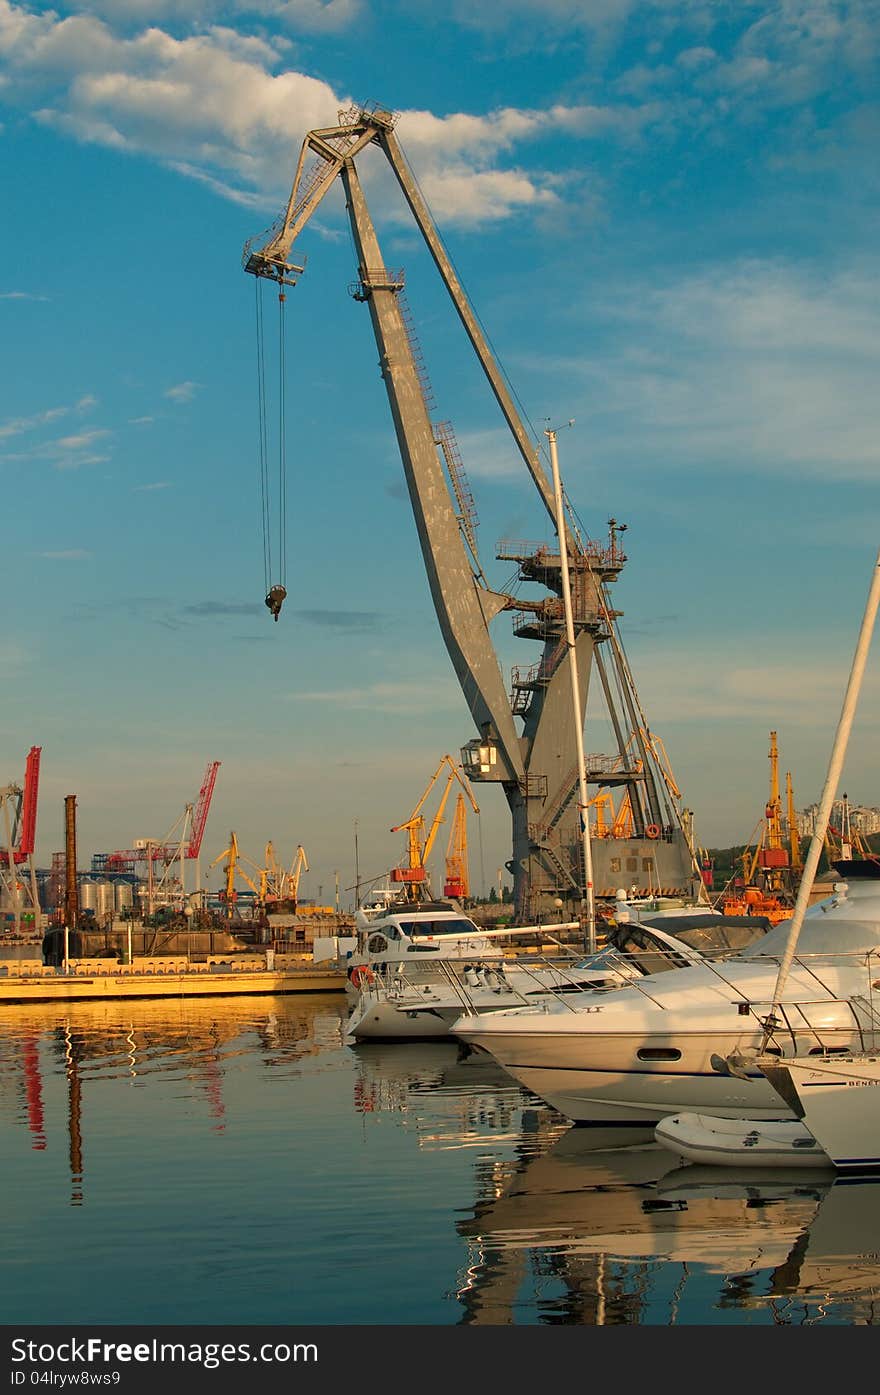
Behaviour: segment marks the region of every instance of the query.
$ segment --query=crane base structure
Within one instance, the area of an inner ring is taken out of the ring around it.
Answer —
[[[405,300],[403,272],[386,267],[358,173],[357,156],[372,146],[384,154],[420,231],[547,513],[555,524],[553,488],[535,442],[522,421],[396,137],[392,112],[374,105],[340,112],[338,127],[309,131],[302,147],[287,208],[270,233],[245,245],[242,265],[249,274],[276,283],[282,296],[304,269],[290,260],[293,244],[338,177],[342,184],[358,263],[352,294],[369,312],[432,597],[441,632],[478,734],[461,748],[462,765],[469,781],[501,784],[512,815],[512,855],[506,864],[513,878],[516,919],[522,923],[582,915],[588,891],[582,822],[591,810],[580,807],[576,731],[567,668],[568,640],[563,612],[560,543],[501,545],[497,557],[517,562],[520,579],[545,593],[531,601],[491,589],[476,553],[476,512],[449,422],[432,422],[430,393]],[[572,522],[564,538],[570,578],[581,708],[577,718],[583,731],[591,673],[596,670],[615,735],[616,753],[586,757],[586,779],[600,791],[617,788],[628,802],[632,836],[597,838],[592,871],[596,896],[613,899],[616,889],[674,896],[694,895],[703,888],[687,820],[670,773],[659,759],[641,710],[607,592],[626,560],[619,546],[619,527],[611,520],[608,546],[584,540]],[[542,644],[539,662],[514,671],[509,692],[489,629],[502,611],[512,612],[515,635]]]

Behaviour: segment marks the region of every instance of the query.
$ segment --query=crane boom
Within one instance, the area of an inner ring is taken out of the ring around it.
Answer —
[[[192,819],[191,833],[186,855],[191,859],[196,859],[199,855],[218,772],[221,762],[215,761],[209,763],[205,773]]]
[[[39,777],[41,747],[31,746],[26,762],[21,814],[21,830],[18,848],[15,857],[15,861],[22,861],[34,853]]]

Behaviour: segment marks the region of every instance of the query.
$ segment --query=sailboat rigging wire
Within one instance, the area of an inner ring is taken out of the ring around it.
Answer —
[[[262,306],[262,281],[260,277],[255,277],[256,335],[259,436],[259,462],[261,505],[261,521],[264,568],[264,587],[268,590],[271,574],[271,544],[269,526],[268,467],[268,453],[266,405],[265,357]]]
[[[279,579],[283,587],[286,585],[286,524],[287,507],[286,503],[287,491],[286,466],[286,376],[285,353],[285,321],[284,317],[285,297],[283,290],[279,295],[279,525]]]

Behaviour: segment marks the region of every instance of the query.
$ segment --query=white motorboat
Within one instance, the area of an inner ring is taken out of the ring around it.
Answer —
[[[431,973],[411,977],[409,964],[403,956],[380,972],[374,965],[365,976],[347,1026],[348,1034],[358,1040],[432,1039],[448,1036],[461,1013],[477,1014],[494,1013],[546,998],[621,985],[638,978],[662,962],[678,965],[699,961],[706,952],[718,953],[763,932],[764,921],[726,920],[716,915],[690,914],[677,908],[674,918],[658,917],[657,924],[640,926],[618,907],[621,922],[610,929],[606,949],[588,957],[549,960],[526,954],[515,958],[442,957],[431,965]],[[677,934],[668,933],[664,927],[675,924]]]
[[[831,1171],[831,1162],[810,1131],[795,1118],[758,1121],[688,1113],[665,1117],[655,1128],[655,1136],[658,1143],[687,1161],[720,1166],[773,1167],[821,1167]]]
[[[502,961],[505,955],[504,945],[526,937],[548,944],[554,943],[557,932],[578,929],[577,921],[558,925],[509,927],[481,930],[454,900],[407,902],[388,906],[384,912],[367,915],[360,911],[356,915],[356,945],[346,956],[347,995],[355,1003],[362,990],[398,974],[414,985],[438,979],[438,964],[453,961],[463,964]]]
[[[776,990],[778,971],[788,936],[788,922],[781,922],[752,947],[717,963],[706,960],[652,974],[628,986],[481,1016],[465,1015],[454,1024],[455,1033],[467,1043],[490,1052],[520,1082],[575,1122],[646,1122],[685,1112],[760,1119],[777,1118],[786,1111],[765,1076],[754,1067],[737,1074],[719,1074],[712,1062],[716,1057],[757,1055],[763,1046],[765,1021]],[[779,1008],[779,1022],[768,1049],[783,1058],[864,1046],[873,1027],[871,1000],[880,984],[880,868],[877,864],[837,863],[837,871],[849,880],[836,884],[833,896],[812,906],[804,916],[799,945]]]
[[[616,972],[604,963],[605,956],[599,955],[583,960],[558,963],[524,957],[524,961],[446,959],[434,968],[442,970],[440,976],[413,982],[406,977],[402,965],[392,974],[377,974],[363,986],[347,1023],[346,1034],[356,1040],[421,1040],[452,1037],[451,1026],[463,1011],[489,1013],[525,1003],[547,994],[580,993],[593,986],[607,984],[615,974],[619,982],[625,981],[626,968]]]
[[[859,1052],[844,1052],[777,1062],[761,1059],[761,1069],[782,1100],[786,1102],[838,1169],[843,1172],[880,1171],[880,1051],[867,1050]]]

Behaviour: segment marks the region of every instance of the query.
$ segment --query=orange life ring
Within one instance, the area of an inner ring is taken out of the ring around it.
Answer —
[[[660,834],[660,829],[658,825],[654,824],[646,825],[645,833],[647,838],[652,839],[657,839]]]
[[[374,983],[374,976],[372,971],[366,966],[356,966],[350,972],[350,981],[355,987],[370,986]]]

